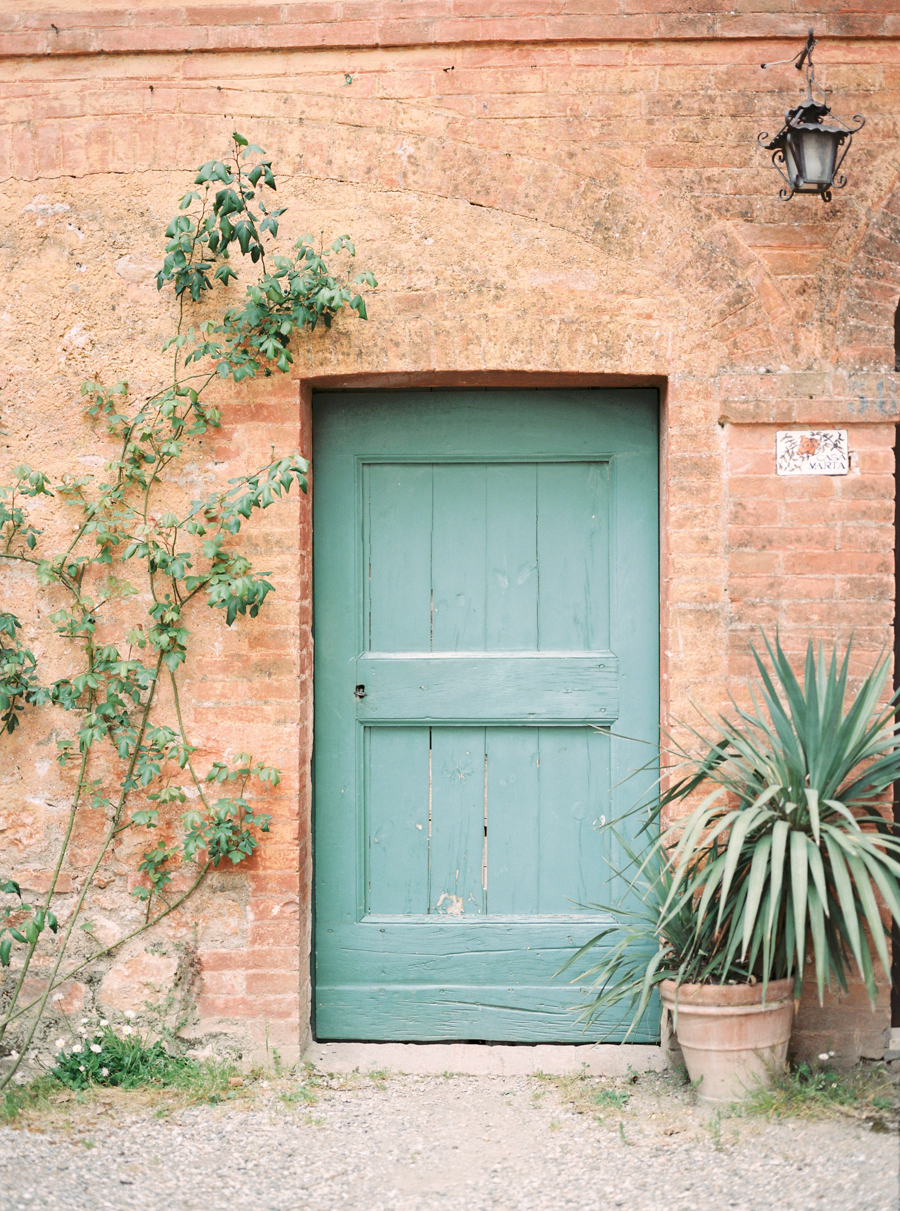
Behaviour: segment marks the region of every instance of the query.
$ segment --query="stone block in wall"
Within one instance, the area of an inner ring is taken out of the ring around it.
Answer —
[[[144,953],[117,961],[104,976],[98,992],[98,999],[103,1008],[139,1012],[145,1009],[148,1003],[155,1004],[162,1000],[173,986],[179,961],[175,956]]]

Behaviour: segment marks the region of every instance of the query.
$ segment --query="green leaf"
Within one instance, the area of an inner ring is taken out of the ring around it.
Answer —
[[[769,861],[772,845],[771,836],[764,836],[755,847],[752,858],[748,883],[747,899],[744,909],[744,920],[741,943],[742,957],[746,955],[751,938],[757,926],[757,915],[769,870]]]
[[[767,937],[771,937],[775,921],[780,910],[782,885],[785,869],[785,857],[788,837],[790,832],[789,827],[785,821],[779,820],[773,825],[771,857],[772,874],[771,895],[767,928]]]
[[[863,969],[863,960],[859,924],[854,901],[852,886],[841,848],[839,836],[833,831],[832,826],[825,825],[823,830],[832,873],[842,913],[842,921],[848,937],[854,957],[859,967]]]
[[[802,974],[805,949],[808,876],[807,851],[807,839],[804,833],[792,831],[790,837],[790,863],[792,902],[798,970]]]
[[[819,812],[818,793],[816,789],[811,787],[804,787],[804,794],[806,798],[810,819],[814,842],[818,846],[820,842],[820,819]]]
[[[148,810],[140,810],[133,813],[132,818],[132,823],[136,825],[155,829],[158,825],[158,811],[154,809]]]
[[[809,910],[810,926],[815,962],[816,978],[820,1004],[823,1002],[825,981],[827,974],[827,962],[829,950],[825,928],[825,921],[823,905],[816,885],[809,887]]]
[[[869,933],[875,946],[888,982],[892,980],[891,963],[886,944],[884,926],[867,871],[862,861],[858,857],[847,855],[847,863],[850,871],[869,926]]]

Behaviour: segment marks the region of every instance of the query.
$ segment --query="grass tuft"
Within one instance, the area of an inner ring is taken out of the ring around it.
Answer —
[[[12,1125],[24,1111],[41,1111],[49,1105],[50,1094],[59,1088],[52,1078],[42,1077],[26,1085],[19,1086],[9,1085],[0,1097],[0,1125]]]
[[[48,1126],[66,1125],[74,1113],[89,1113],[116,1095],[115,1106],[123,1110],[128,1106],[146,1109],[161,1119],[176,1109],[199,1104],[213,1105],[236,1098],[241,1091],[232,1087],[236,1067],[230,1063],[212,1060],[201,1061],[184,1060],[178,1063],[148,1063],[142,1067],[132,1065],[121,1081],[104,1079],[86,1084],[73,1080],[60,1078],[57,1070],[21,1086],[9,1087],[0,1097],[0,1124],[12,1126],[20,1123],[45,1122]]]
[[[589,1095],[589,1099],[594,1105],[608,1109],[623,1109],[627,1104],[630,1097],[628,1093],[611,1088],[602,1088]]]
[[[743,1116],[762,1116],[770,1118],[800,1117],[814,1119],[853,1117],[883,1124],[883,1128],[893,1126],[900,1115],[900,1099],[896,1077],[883,1065],[861,1065],[846,1071],[800,1063],[775,1079],[771,1088],[755,1090],[747,1099],[733,1108],[733,1112]]]

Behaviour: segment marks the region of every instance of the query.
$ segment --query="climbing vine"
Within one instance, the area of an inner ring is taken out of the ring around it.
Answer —
[[[187,450],[221,424],[221,412],[209,398],[216,381],[290,372],[295,335],[330,322],[345,307],[367,319],[362,290],[378,284],[368,271],[349,277],[332,266],[356,255],[347,235],[324,247],[309,236],[301,237],[286,256],[276,252],[282,208],[275,205],[276,179],[264,152],[235,131],[227,157],[203,164],[166,231],[165,256],[156,285],[175,294],[177,326],[162,348],[171,353],[171,374],[144,400],[133,400],[125,381],[110,387],[90,381],[81,386],[88,418],[118,449],[101,478],[65,474],[57,481],[23,463],[0,491],[0,562],[25,567],[60,603],[48,623],[64,645],[64,675],[45,681],[17,614],[0,611],[0,735],[36,726],[52,711],[58,761],[73,768],[74,784],[47,891],[31,903],[11,870],[0,877],[0,965],[9,971],[0,1008],[0,1053],[13,1056],[0,1090],[13,1078],[55,991],[79,971],[157,924],[191,897],[212,868],[249,858],[270,824],[259,804],[260,793],[279,784],[279,772],[243,752],[199,769],[180,705],[179,677],[192,646],[191,616],[201,606],[221,611],[227,627],[243,616],[256,617],[274,588],[236,543],[245,523],[296,488],[306,492],[308,464],[297,452],[282,454],[201,500],[184,505],[174,475]],[[146,836],[132,894],[143,903],[140,924],[110,946],[96,940],[82,910],[99,871],[126,831]],[[103,828],[90,864],[56,916],[63,870],[81,812],[102,812]],[[256,269],[239,302],[214,318],[191,323],[192,309],[238,278],[233,259],[238,254]],[[36,522],[34,505],[44,496],[68,503],[76,515],[75,535],[56,547]],[[40,995],[26,995],[31,968],[41,979]],[[73,720],[67,734],[59,734],[59,709]],[[175,871],[187,872],[178,892],[171,894]],[[3,1042],[15,1037],[18,1053]]]

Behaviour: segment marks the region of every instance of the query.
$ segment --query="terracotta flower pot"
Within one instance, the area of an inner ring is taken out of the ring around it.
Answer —
[[[786,1059],[794,1009],[794,983],[793,978],[769,982],[763,1004],[763,984],[711,985],[683,984],[678,988],[673,980],[663,980],[659,986],[664,1008],[673,1015],[675,1033],[691,1080],[698,1083],[697,1094],[703,1101],[725,1103],[740,1101],[755,1087],[768,1086],[774,1074],[783,1069]],[[674,1012],[677,994],[677,1018]]]

